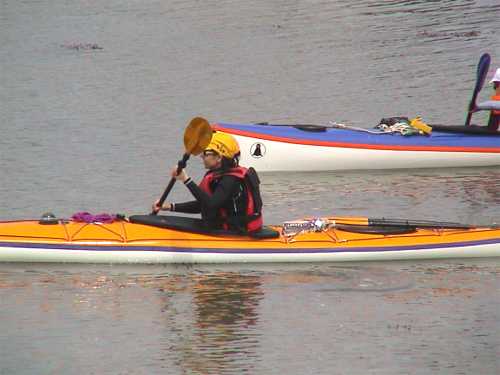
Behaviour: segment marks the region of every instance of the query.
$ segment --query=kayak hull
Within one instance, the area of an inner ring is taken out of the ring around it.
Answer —
[[[238,141],[241,151],[241,165],[251,166],[260,172],[275,171],[317,171],[340,170],[393,169],[459,167],[475,167],[500,165],[500,136],[436,132],[429,136],[402,136],[398,134],[373,134],[368,132],[329,128],[322,132],[310,132],[286,126],[257,125],[216,124],[213,128],[233,135]]]
[[[0,262],[54,263],[123,264],[173,264],[248,263],[297,263],[330,262],[388,261],[403,260],[415,260],[461,258],[478,258],[499,256],[499,244],[479,246],[465,246],[450,248],[440,248],[391,251],[320,251],[316,252],[310,249],[294,252],[274,253],[266,251],[259,253],[239,253],[235,251],[223,251],[217,252],[206,249],[183,251],[177,249],[150,247],[136,251],[125,248],[90,250],[83,245],[80,250],[60,248],[55,249],[48,244],[41,248],[0,246]]]
[[[199,234],[126,222],[116,222],[112,224],[64,222],[52,225],[42,225],[35,221],[16,221],[12,222],[0,222],[0,262],[100,263],[260,263],[374,261],[437,259],[443,258],[500,257],[500,230],[493,228],[455,229],[416,229],[414,233],[398,234],[357,233],[331,228],[325,231],[298,234],[291,237],[285,237],[280,233],[279,237],[271,239],[256,239],[244,236]]]

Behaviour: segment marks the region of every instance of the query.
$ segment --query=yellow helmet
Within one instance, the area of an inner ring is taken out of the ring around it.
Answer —
[[[227,158],[231,159],[235,157],[240,151],[238,143],[234,137],[229,134],[215,131],[213,134],[211,140],[209,144],[205,150],[210,150],[214,151],[220,155]]]

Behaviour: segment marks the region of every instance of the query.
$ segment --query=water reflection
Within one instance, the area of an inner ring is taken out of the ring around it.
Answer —
[[[188,337],[189,347],[179,348],[183,355],[183,366],[188,373],[209,374],[217,374],[240,371],[252,372],[252,363],[258,359],[257,348],[260,347],[259,336],[255,331],[259,316],[258,311],[259,303],[263,298],[264,294],[262,290],[260,277],[227,272],[219,272],[211,274],[197,275],[191,278],[191,290],[193,297],[194,320],[190,337]]]
[[[252,373],[304,373],[306,367],[330,368],[338,363],[358,363],[359,369],[367,368],[367,361],[383,357],[387,350],[380,347],[380,340],[396,348],[403,341],[407,351],[417,353],[417,360],[429,355],[422,345],[433,347],[442,338],[489,361],[495,357],[492,350],[483,351],[462,341],[464,334],[479,331],[484,342],[494,343],[494,336],[489,336],[485,327],[495,327],[497,313],[492,298],[498,292],[499,262],[475,260],[471,262],[402,262],[366,264],[260,265],[187,267],[32,265],[0,265],[0,318],[4,334],[0,340],[0,351],[8,348],[8,356],[2,357],[0,372],[19,373],[20,365],[28,373],[56,373],[62,369],[77,368],[84,373],[146,373],[145,369],[170,373],[203,374]],[[359,362],[359,342],[367,358]],[[450,318],[461,330],[450,331]],[[344,344],[354,342],[357,350],[345,348]],[[384,364],[388,366],[398,356],[387,358]],[[281,355],[286,355],[279,362],[275,359]],[[310,353],[326,353],[322,357]]]
[[[261,334],[257,329],[259,318],[259,303],[264,297],[260,276],[241,274],[237,272],[198,272],[190,270],[156,273],[120,272],[120,267],[93,271],[83,266],[68,267],[71,271],[67,272],[58,266],[49,264],[47,272],[40,264],[23,270],[22,266],[15,266],[10,271],[8,265],[0,271],[0,319],[3,323],[5,338],[17,331],[18,337],[10,342],[11,348],[31,346],[30,341],[36,338],[34,349],[42,359],[72,341],[75,332],[84,351],[78,345],[66,350],[66,355],[55,363],[47,364],[48,374],[53,367],[67,368],[69,360],[80,369],[88,368],[95,361],[105,361],[104,374],[114,362],[103,359],[106,347],[120,345],[120,350],[145,366],[150,357],[156,364],[164,362],[180,368],[182,373],[199,374],[219,374],[238,371],[252,372],[253,365],[258,359],[257,349],[261,346],[259,338]],[[0,364],[0,372],[15,369],[23,353]],[[163,348],[162,354],[151,356],[150,347]],[[1,347],[5,347],[6,341],[0,340]],[[34,361],[32,366],[41,366]]]

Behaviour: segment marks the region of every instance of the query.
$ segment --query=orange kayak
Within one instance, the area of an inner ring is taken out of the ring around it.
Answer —
[[[307,220],[286,223],[282,226],[267,227],[265,231],[253,237],[224,232],[207,231],[198,219],[160,216],[136,215],[124,220],[119,220],[111,223],[85,222],[58,219],[47,222],[33,220],[0,222],[0,262],[56,262],[79,263],[222,263],[374,261],[418,259],[480,257],[500,257],[500,229],[489,227],[477,227],[431,224],[404,222],[394,224],[374,223],[367,218],[327,218],[319,219],[322,225],[315,227]]]

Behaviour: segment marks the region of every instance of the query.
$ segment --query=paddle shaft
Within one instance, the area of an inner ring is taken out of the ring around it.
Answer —
[[[465,126],[470,126],[470,124],[472,117],[473,111],[475,104],[476,99],[477,97],[478,91],[474,91],[474,93],[470,103],[465,123]]]
[[[167,187],[161,197],[158,204],[160,208],[162,206],[173,187],[176,181],[175,177],[172,177]],[[182,159],[178,161],[178,165],[176,173],[177,176],[186,166],[187,161],[190,157],[190,153],[185,153]],[[157,215],[157,212],[153,211],[152,210],[151,215]]]

